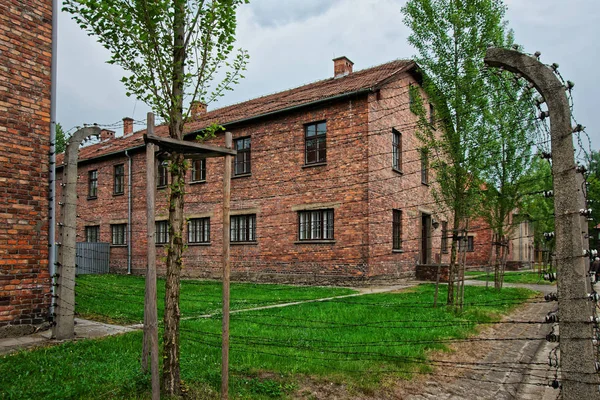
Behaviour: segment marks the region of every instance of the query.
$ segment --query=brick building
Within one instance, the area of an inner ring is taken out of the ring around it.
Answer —
[[[231,106],[209,111],[200,103],[194,104],[191,119],[186,125],[187,139],[192,140],[210,124],[216,122],[232,133],[236,150],[231,187],[231,237],[232,277],[239,279],[303,282],[340,282],[373,278],[393,278],[413,276],[416,265],[439,260],[441,230],[435,228],[448,217],[437,213],[431,189],[435,179],[429,175],[427,156],[415,134],[417,118],[411,110],[410,85],[419,85],[420,78],[414,62],[401,59],[354,73],[352,62],[345,57],[334,59],[334,77]],[[114,132],[104,130],[99,143],[81,149],[79,167],[78,235],[80,241],[111,242],[110,261],[111,271],[143,274],[146,268],[145,149],[142,131],[133,132],[133,120],[125,118],[123,136],[115,137]],[[223,159],[212,158],[192,163],[186,187],[185,216],[188,220],[183,273],[188,276],[218,277],[220,273]],[[167,218],[168,172],[161,165],[157,172],[156,241],[159,248],[167,239]],[[224,133],[219,133],[205,143],[224,145]],[[167,126],[158,126],[155,134],[168,136]]]
[[[0,237],[0,336],[26,332],[33,325],[43,322],[46,318],[49,304],[48,237],[48,157],[50,138],[50,88],[52,41],[52,2],[48,0],[19,1],[15,0],[0,0]]]

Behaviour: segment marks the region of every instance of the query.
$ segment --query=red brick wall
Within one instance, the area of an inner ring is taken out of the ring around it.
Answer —
[[[417,118],[410,110],[408,88],[409,84],[418,85],[413,77],[406,74],[384,86],[378,94],[369,95],[369,228],[370,242],[369,275],[374,276],[382,275],[391,276],[414,276],[416,264],[420,263],[421,249],[421,214],[428,214],[437,221],[449,220],[447,216],[440,213],[431,192],[432,188],[435,183],[435,177],[430,170],[430,185],[424,185],[421,181],[420,141],[415,134]],[[392,249],[392,209],[402,210],[402,251],[396,251]],[[392,169],[392,127],[400,132],[402,141],[401,164],[401,173]],[[439,259],[441,228],[435,230],[431,228],[431,263]]]
[[[48,190],[48,167],[50,104],[51,37],[52,4],[50,0],[32,0],[28,1],[0,0],[0,195],[2,199],[0,203],[0,325],[39,324],[45,319],[49,303],[48,244],[47,236]]]
[[[414,134],[416,118],[409,110],[407,84],[415,80],[405,75],[402,79],[388,84],[378,95],[363,95],[229,127],[234,139],[251,136],[252,176],[232,178],[232,213],[256,213],[257,244],[232,244],[231,251],[233,277],[238,278],[321,282],[340,278],[413,277],[420,253],[420,213],[428,213],[439,222],[448,218],[437,212],[429,186],[421,184],[420,143]],[[184,275],[219,277],[221,272],[222,230],[222,192],[223,158],[207,159],[207,182],[186,185],[185,217],[211,216],[211,245],[189,245],[184,254]],[[124,163],[127,176],[127,160],[123,155],[103,161],[80,164],[78,240],[84,240],[84,226],[100,225],[100,240],[110,242],[110,224],[126,222],[127,217],[127,189],[122,196],[113,196],[113,165]],[[137,151],[133,156],[132,273],[145,273],[146,262],[145,154]],[[310,205],[319,208],[333,208],[335,218],[335,243],[298,243],[298,210]],[[304,167],[304,124],[325,120],[327,124],[327,164],[318,166]],[[396,207],[404,212],[403,253],[392,252],[392,211]],[[403,174],[392,171],[391,127],[399,129],[403,135]],[[111,270],[126,272],[126,247],[113,247],[111,251]],[[87,200],[87,175],[91,169],[98,169],[98,199]],[[166,204],[168,188],[157,191],[156,219],[168,218]],[[441,235],[439,229],[432,232],[432,261],[436,261]],[[224,135],[220,134],[206,143],[224,145]],[[158,246],[158,258],[164,257],[164,247]],[[161,261],[158,272],[165,271]]]

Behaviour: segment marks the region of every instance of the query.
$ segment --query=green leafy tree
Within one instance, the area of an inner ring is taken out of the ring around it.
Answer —
[[[236,10],[245,0],[64,0],[64,10],[68,11],[83,29],[96,37],[101,44],[111,52],[110,63],[119,65],[129,74],[121,79],[128,92],[149,105],[168,125],[170,138],[183,140],[184,124],[189,112],[184,105],[196,100],[209,103],[237,83],[246,64],[248,55],[243,51],[234,49],[236,23]],[[169,156],[171,181],[169,199],[169,242],[167,247],[165,303],[163,345],[163,388],[168,395],[181,395],[179,355],[179,303],[180,279],[182,264],[184,220],[183,216],[186,163],[183,155],[174,152]],[[224,66],[226,73],[220,72]]]
[[[66,145],[69,138],[65,133],[60,123],[57,123],[55,128],[56,132],[56,141],[55,143],[56,153],[64,153],[66,149]]]
[[[553,181],[551,168],[551,164],[546,160],[537,156],[531,159],[531,165],[527,172],[521,179],[521,184],[526,187],[528,193],[538,193],[524,196],[522,200],[521,211],[528,216],[533,225],[535,248],[548,256],[554,250],[554,239],[548,240],[544,235],[544,233],[554,232],[554,205],[552,197],[545,197],[542,192],[549,192],[553,190]]]
[[[590,248],[596,249],[600,249],[600,242],[597,231],[593,229],[600,224],[600,151],[592,151],[589,157],[587,167],[588,171],[587,180],[588,184],[587,189],[587,198],[589,206],[592,210],[591,220],[589,222],[589,232],[597,234],[590,236]]]
[[[485,138],[484,134],[482,112],[486,105],[486,84],[481,72],[484,68],[483,60],[488,44],[502,44],[504,32],[504,19],[505,8],[500,0],[409,0],[402,10],[405,24],[412,30],[409,41],[417,50],[416,61],[424,72],[423,88],[436,111],[436,124],[429,124],[421,113],[419,135],[432,158],[431,167],[435,170],[438,184],[434,190],[434,196],[453,213],[452,228],[452,240],[447,304],[455,305],[454,278],[457,272],[457,241],[459,232],[468,228],[468,221],[474,210],[477,198],[479,172],[483,158]]]
[[[486,78],[489,102],[483,114],[484,120],[483,128],[486,139],[486,161],[480,170],[480,176],[483,182],[481,196],[478,211],[493,231],[493,246],[495,250],[494,279],[496,289],[501,289],[508,250],[509,238],[518,222],[511,219],[511,215],[520,208],[523,197],[529,188],[523,180],[530,166],[535,127],[535,108],[532,102],[532,92],[526,89],[522,83],[515,81],[513,75],[507,72],[491,74]],[[504,46],[509,46],[513,44],[512,32],[509,32]]]

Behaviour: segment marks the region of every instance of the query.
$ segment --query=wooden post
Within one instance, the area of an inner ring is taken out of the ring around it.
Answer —
[[[155,154],[155,146],[152,142],[146,144],[147,218],[147,267],[145,285],[144,332],[142,363],[142,370],[147,372],[148,366],[148,353],[150,353],[150,362],[152,389],[152,400],[160,400],[159,362],[158,353],[158,328],[157,305],[157,286],[156,263],[155,230],[155,196],[156,184],[155,173],[156,169]],[[147,134],[152,135],[154,132],[154,117],[153,113],[147,113]]]
[[[232,155],[225,155],[224,160],[223,191],[223,284],[223,306],[222,329],[222,372],[221,399],[228,399],[229,365],[229,328],[230,294],[230,211],[231,189],[232,159]],[[232,148],[232,136],[231,132],[225,132],[225,148]]]

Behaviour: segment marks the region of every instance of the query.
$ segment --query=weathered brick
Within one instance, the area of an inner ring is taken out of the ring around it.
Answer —
[[[27,286],[32,283],[32,278],[47,276],[47,251],[48,168],[50,101],[50,85],[49,78],[51,63],[52,2],[48,0],[33,0],[26,2],[15,0],[0,0],[0,43],[0,130],[0,192],[3,200],[0,206],[0,301],[4,314],[0,316],[0,326],[8,324],[31,324],[33,320],[29,317],[23,318],[23,314],[40,313],[32,310],[47,310],[49,298],[28,299],[30,290]],[[44,281],[45,291],[49,291],[49,281]]]

